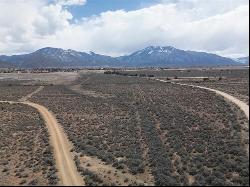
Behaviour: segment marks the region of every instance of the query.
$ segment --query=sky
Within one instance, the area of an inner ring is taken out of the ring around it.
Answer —
[[[234,58],[238,57],[249,56],[249,0],[0,0],[0,54],[8,55],[29,53],[44,47],[54,47],[66,49],[71,49],[79,51],[93,51],[97,53],[113,56],[118,56],[131,53],[149,46],[172,46],[180,49],[210,52],[225,56]]]
[[[123,10],[128,11],[137,10],[143,8],[148,7],[157,3],[162,2],[159,0],[90,0],[84,5],[86,6],[72,6],[68,9],[74,16],[74,18],[79,19],[81,19],[83,17],[87,17],[100,14],[101,13],[106,11],[110,11]]]

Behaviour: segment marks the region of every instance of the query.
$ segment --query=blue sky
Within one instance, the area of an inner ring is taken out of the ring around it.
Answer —
[[[79,19],[83,17],[89,17],[93,15],[97,15],[103,12],[108,11],[112,11],[121,10],[121,9],[126,11],[137,10],[143,8],[148,7],[154,4],[156,4],[160,2],[160,0],[88,0],[86,4],[83,6],[72,6],[67,9],[74,15],[74,18]]]
[[[249,0],[10,0],[0,0],[0,54],[6,54],[8,55],[32,52],[40,48],[47,47],[54,47],[66,49],[71,49],[79,51],[92,51],[101,54],[116,56],[128,54],[152,45],[159,46],[172,46],[180,49],[187,50],[204,51],[230,57],[240,57],[249,55]]]

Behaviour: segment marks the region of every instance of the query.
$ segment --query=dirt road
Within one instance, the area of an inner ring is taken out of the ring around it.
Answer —
[[[170,83],[184,86],[189,86],[191,87],[203,89],[214,92],[217,94],[222,96],[226,99],[232,102],[238,106],[245,114],[248,120],[249,120],[249,105],[247,105],[247,104],[232,96],[224,92],[217,90],[205,87],[193,85],[179,83],[173,82]],[[169,83],[169,81],[167,81],[159,79],[155,79],[155,80],[163,82],[165,82]]]
[[[48,111],[48,109],[38,104],[27,101],[14,102],[12,101],[0,101],[0,103],[20,104],[24,104],[32,107],[38,110],[38,111],[44,120],[48,129],[50,136],[50,141],[53,148],[55,160],[56,160],[56,164],[58,171],[58,173],[61,183],[60,185],[71,186],[80,186],[85,185],[85,184],[79,173],[78,173],[72,156],[70,152],[71,148],[71,145],[68,140],[65,134],[58,123],[56,119],[52,113]],[[21,100],[25,100],[25,96],[24,98]]]
[[[49,112],[47,108],[38,104],[26,101],[24,102],[20,102],[22,103],[30,106],[37,109],[46,123],[47,127],[48,128],[51,140],[51,143],[54,149],[54,152],[57,168],[59,172],[59,178],[61,179],[62,185],[69,186],[75,186],[84,185],[84,181],[82,179],[80,175],[77,171],[74,161],[70,152],[71,148],[71,146],[66,136],[63,131],[60,127],[56,119],[53,115],[53,114]]]

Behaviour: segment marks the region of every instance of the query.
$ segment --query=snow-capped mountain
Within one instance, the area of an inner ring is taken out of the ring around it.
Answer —
[[[134,66],[145,67],[152,67],[156,66],[169,67],[187,67],[196,66],[194,67],[201,66],[199,67],[208,66],[216,66],[231,65],[235,65],[236,63],[234,60],[216,55],[203,52],[187,51],[181,50],[170,46],[164,47],[155,46],[151,46],[146,48],[133,53],[133,54],[127,56],[119,57],[118,59],[129,66],[134,67]]]
[[[118,57],[112,57],[104,55],[97,54],[93,52],[80,52],[69,49],[65,50],[58,48],[51,48],[49,47],[40,49],[34,52],[29,54],[8,56],[0,56],[0,61],[8,62],[12,66],[20,68],[60,68],[93,67],[204,67],[215,66],[238,65],[239,62],[231,59],[223,57],[213,54],[203,52],[187,51],[182,50],[169,46],[165,47],[155,46],[151,46],[144,49],[135,52],[129,55]]]
[[[176,50],[174,47],[166,46],[168,47],[153,46],[149,46],[151,47],[148,47],[139,51],[136,52],[130,55],[136,55],[134,56],[143,54],[146,55],[153,55],[159,53],[160,53],[164,54],[169,55]]]
[[[245,65],[249,65],[249,57],[241,57],[243,58],[239,58],[235,59],[236,61]]]
[[[90,67],[109,66],[116,61],[114,58],[93,53],[93,52],[86,53],[84,52],[80,52],[72,50],[71,49],[65,50],[58,48],[54,48],[46,47],[48,48],[43,48],[36,51],[32,53],[23,55],[5,56],[0,56],[0,59],[2,59],[9,62],[17,67],[22,68],[61,68],[82,67]]]

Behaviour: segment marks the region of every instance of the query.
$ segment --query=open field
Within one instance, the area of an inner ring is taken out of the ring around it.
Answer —
[[[248,104],[249,104],[249,68],[233,69],[212,68],[208,69],[179,69],[171,70],[173,69],[159,70],[152,70],[130,71],[120,71],[121,73],[125,73],[129,75],[152,75],[156,78],[163,80],[167,80],[170,82],[177,82],[189,84],[202,86],[222,91],[232,95],[237,98]]]
[[[72,154],[70,153],[71,145],[68,140],[53,114],[45,107],[41,105],[28,101],[32,96],[38,93],[44,89],[44,86],[40,86],[35,90],[31,92],[27,95],[18,100],[0,100],[0,104],[7,105],[13,105],[14,107],[7,109],[7,113],[9,113],[8,109],[14,109],[20,110],[22,109],[14,106],[17,105],[27,106],[32,108],[41,115],[42,121],[43,119],[42,129],[46,129],[46,133],[45,136],[49,142],[46,142],[46,146],[50,147],[43,153],[45,157],[38,161],[37,161],[36,165],[49,165],[54,167],[50,168],[50,172],[46,175],[49,180],[48,184],[44,182],[38,185],[53,185],[57,184],[69,186],[77,186],[85,184],[80,175],[77,171]],[[17,120],[10,112],[9,123],[11,124],[4,124],[3,128],[3,132],[1,137],[5,138],[5,126],[8,126],[7,129],[12,125],[13,121]],[[5,185],[17,185],[17,179],[13,178],[14,180],[10,182],[9,178],[7,177],[7,181]],[[22,123],[30,122],[26,120],[27,121],[21,121],[21,123],[16,125],[16,131],[18,128],[23,129]],[[37,185],[38,180],[31,181],[28,185]],[[26,185],[26,180],[24,179],[18,185]],[[34,149],[37,150],[40,145],[35,143]],[[25,155],[28,157],[34,157],[30,152]],[[10,169],[7,166],[3,170],[4,173]],[[34,119],[41,120],[39,115],[34,117]],[[34,115],[28,111],[24,111],[30,116]],[[28,141],[23,143],[30,146]],[[23,177],[18,174],[15,175],[21,178]],[[33,167],[30,163],[27,167]],[[27,173],[23,178],[26,178],[28,177]],[[9,147],[6,146],[8,151],[10,151]],[[8,164],[8,162],[4,162],[4,165]],[[36,173],[38,169],[32,171]],[[42,175],[46,173],[46,171],[43,171]],[[32,135],[27,133],[25,136]],[[42,169],[45,170],[48,167],[46,167]],[[24,172],[23,168],[20,172]],[[17,156],[16,160],[20,159]],[[7,175],[11,174],[8,171]],[[19,150],[19,147],[15,148]],[[29,147],[28,150],[32,150]],[[35,178],[34,174],[32,178]],[[25,120],[24,118],[20,120]],[[34,123],[33,125],[38,125]],[[36,134],[31,134],[34,136]],[[4,110],[4,107],[1,108]],[[28,161],[23,162],[27,163]],[[4,142],[4,138],[2,141]],[[51,154],[53,151],[53,155]],[[50,153],[50,155],[46,154]],[[14,171],[17,172],[17,170]],[[5,178],[2,179],[5,180]]]
[[[212,77],[216,77],[239,78],[248,78],[249,76],[249,68],[203,68],[205,69],[199,68],[195,68],[197,69],[174,69],[154,70],[147,70],[149,69],[142,70],[124,71],[124,72],[132,74],[149,74],[153,75],[157,77],[167,77],[172,78],[177,77],[181,78],[182,77]]]
[[[31,84],[67,84],[74,80],[75,80],[78,75],[76,72],[56,72],[54,73],[0,73],[0,81],[2,80],[7,81],[5,80],[13,81],[17,81],[22,83]]]
[[[34,91],[38,88],[38,86],[28,85],[24,86],[23,84],[22,86],[22,82],[10,81],[0,81],[0,100],[11,101],[16,101],[20,99],[25,96]]]
[[[224,78],[226,79],[217,80],[219,79],[215,80],[211,79],[212,80],[195,80],[193,79],[181,81],[179,82],[190,84],[208,87],[214,89],[216,89],[227,93],[230,94],[246,103],[249,105],[249,79],[247,78],[234,78],[228,79],[230,78]]]
[[[42,75],[29,75],[30,79],[17,80],[12,78],[0,80],[0,94],[1,100],[27,100],[45,107],[54,114],[62,131],[56,134],[65,134],[70,142],[66,149],[71,152],[76,167],[86,185],[221,185],[249,185],[249,122],[245,115],[237,106],[218,95],[210,91],[192,87],[166,83],[154,79],[158,78],[172,82],[199,85],[218,89],[230,94],[243,101],[248,102],[249,94],[248,79],[248,70],[199,70],[155,70],[121,71],[127,75],[104,74],[103,71],[82,71],[74,76],[58,76],[54,74],[50,75],[46,78],[46,74]],[[37,112],[29,107],[16,104],[14,108],[6,108],[4,114],[0,112],[1,116],[8,112],[12,112],[16,108],[18,115],[30,114],[31,109],[35,114],[32,119],[40,119],[40,122],[29,123],[34,128],[35,124],[40,124],[39,128],[46,129]],[[4,130],[15,124],[13,131],[17,131],[22,121],[10,123],[0,128]],[[135,72],[139,74],[154,75],[151,77],[144,77],[134,76]],[[21,106],[28,109],[18,112]],[[5,150],[12,151],[8,146]],[[44,182],[46,178],[40,184],[49,184]],[[11,156],[10,160],[17,161]],[[27,157],[33,155],[28,152]],[[17,150],[15,154],[21,154]],[[48,139],[48,134],[44,134]],[[8,184],[8,179],[4,184]]]
[[[199,89],[161,83],[157,81],[133,77],[97,74],[82,75],[80,80],[75,81],[76,87],[60,86],[47,86],[44,90],[33,97],[33,101],[45,105],[54,112],[65,130],[74,147],[75,158],[78,169],[85,178],[86,184],[109,184],[124,185],[135,184],[180,185],[248,185],[248,167],[249,163],[248,156],[248,122],[244,115],[234,106],[215,94]]]
[[[53,185],[57,184],[58,179],[57,179],[54,159],[52,154],[52,150],[49,144],[49,139],[47,130],[42,120],[36,110],[21,104],[14,104],[0,103],[0,135],[1,139],[0,144],[0,185]]]

